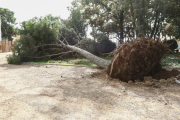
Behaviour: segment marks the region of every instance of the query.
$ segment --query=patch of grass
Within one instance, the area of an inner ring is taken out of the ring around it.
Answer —
[[[58,60],[57,61],[55,60],[46,61],[34,62],[35,63],[51,64],[68,65],[74,65],[89,66],[98,66],[96,65],[89,60],[84,58],[85,59],[72,59]]]
[[[168,54],[164,55],[164,56],[161,60],[161,65],[164,67],[180,67],[180,58],[175,56],[171,54]],[[180,53],[178,53],[176,54],[180,56]]]
[[[78,59],[71,59],[57,60],[43,61],[37,62],[33,62],[36,63],[51,64],[67,65],[73,65],[88,66],[98,66],[96,65],[89,60],[85,58],[80,58]],[[171,54],[166,54],[161,60],[161,64],[164,68],[165,67],[180,68],[180,58],[175,56]],[[111,61],[113,57],[101,57],[101,58]],[[180,56],[180,53],[178,53],[176,54]]]
[[[33,62],[34,63],[39,63],[48,64],[52,64],[67,65],[73,65],[88,66],[98,66],[89,60],[85,58],[78,58],[76,59],[71,59],[57,60],[51,60],[47,61]],[[107,60],[110,60],[111,61],[113,57],[100,57]]]
[[[40,61],[38,62],[31,62],[34,63],[43,63],[44,64],[48,62],[49,61]]]
[[[103,59],[111,61],[113,58],[114,57],[100,57]]]

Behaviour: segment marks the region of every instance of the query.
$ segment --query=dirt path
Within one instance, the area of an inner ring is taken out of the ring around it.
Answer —
[[[93,72],[100,72],[101,70],[96,68],[68,66],[46,65],[26,64],[28,65],[8,65],[5,60],[6,54],[0,52],[0,120],[132,120],[180,120],[180,85],[170,80],[171,82],[162,81],[161,84],[153,86],[152,85],[135,83],[125,83],[109,79],[105,77],[105,74],[94,76]]]

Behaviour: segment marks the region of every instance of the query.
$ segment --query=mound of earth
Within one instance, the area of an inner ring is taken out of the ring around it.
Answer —
[[[174,69],[171,71],[165,69],[161,69],[159,72],[152,76],[153,78],[158,80],[163,79],[168,79],[169,78],[178,76],[180,73],[180,71],[179,71],[175,69]]]
[[[177,69],[169,70],[165,69],[161,69],[159,72],[151,76],[147,76],[142,80],[138,80],[140,79],[134,80],[135,81],[129,80],[127,83],[129,84],[133,84],[131,83],[135,84],[155,87],[167,86],[169,85],[176,84],[175,78],[178,78],[178,75],[180,75],[180,71],[176,70]],[[99,72],[91,73],[93,74],[89,77],[95,77],[108,80],[121,82],[123,84],[123,82],[121,80],[109,77],[106,71],[107,70],[103,70],[100,72]],[[124,84],[126,84],[126,83],[125,81]]]

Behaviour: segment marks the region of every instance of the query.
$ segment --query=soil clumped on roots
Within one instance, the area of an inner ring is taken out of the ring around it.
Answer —
[[[110,77],[115,78],[117,78],[122,81],[127,82],[130,80],[134,81],[137,80],[143,81],[144,77],[147,76],[151,76],[155,79],[166,79],[170,77],[173,77],[179,74],[179,71],[175,70],[171,71],[169,71],[162,69],[162,67],[160,63],[160,61],[164,54],[166,54],[170,52],[169,46],[162,43],[163,42],[153,40],[152,38],[146,38],[142,38],[137,40],[132,41],[131,43],[127,43],[119,46],[117,49],[113,59],[110,64],[107,71]]]

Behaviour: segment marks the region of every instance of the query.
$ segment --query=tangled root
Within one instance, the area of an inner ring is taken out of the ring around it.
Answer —
[[[134,42],[124,44],[119,46],[116,50],[116,53],[111,63],[108,67],[108,73],[111,77],[120,79],[121,80],[127,82],[130,80],[134,80],[132,81],[139,79],[139,80],[143,80],[144,76],[151,75],[156,73],[162,69],[162,66],[160,65],[160,61],[164,54],[169,53],[169,51],[170,51],[168,46],[159,41],[156,41],[151,38],[142,38],[140,39],[132,41]]]

